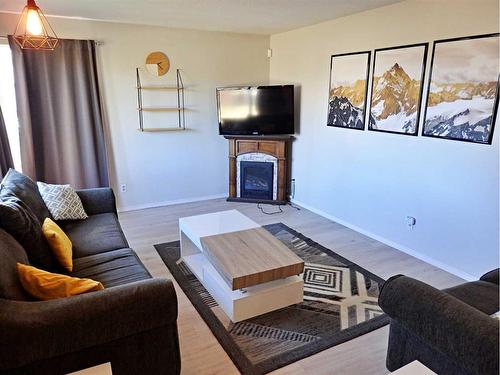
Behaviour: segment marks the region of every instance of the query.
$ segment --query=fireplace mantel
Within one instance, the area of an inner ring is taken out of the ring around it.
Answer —
[[[285,204],[288,200],[288,192],[289,158],[290,144],[293,136],[224,136],[229,142],[229,194],[228,201],[252,202],[256,202],[272,204]],[[270,200],[240,198],[237,190],[238,184],[237,163],[238,155],[254,153],[269,155],[273,157],[277,160],[276,199]]]
[[[224,138],[230,140],[230,139],[251,140],[292,140],[294,136],[290,135],[224,135]]]

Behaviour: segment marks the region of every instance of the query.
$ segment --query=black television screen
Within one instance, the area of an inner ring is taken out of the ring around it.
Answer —
[[[274,86],[234,87],[217,89],[217,100],[218,110],[219,132],[222,135],[261,135],[294,134],[294,85]]]

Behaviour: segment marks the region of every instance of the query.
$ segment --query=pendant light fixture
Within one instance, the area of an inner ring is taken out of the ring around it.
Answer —
[[[36,4],[34,0],[27,0],[27,4],[23,9],[13,35],[13,37],[19,46],[23,49],[50,50],[54,50],[58,43],[58,39],[57,36],[41,10]]]

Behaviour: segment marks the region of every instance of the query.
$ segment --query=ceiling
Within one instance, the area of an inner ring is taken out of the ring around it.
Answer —
[[[46,15],[50,15],[139,24],[207,30],[265,34],[273,34],[317,23],[398,2],[402,0],[37,0],[37,4],[41,7]],[[22,0],[0,0],[0,11],[19,12],[27,2]]]

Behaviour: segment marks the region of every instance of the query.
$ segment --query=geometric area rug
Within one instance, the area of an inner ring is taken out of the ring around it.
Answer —
[[[263,226],[272,234],[305,261],[304,277],[304,302],[233,324],[216,302],[180,258],[180,246],[179,241],[155,245],[156,250],[180,286],[239,370],[244,375],[261,375],[362,335],[386,325],[390,321],[378,305],[378,296],[384,280],[352,262],[306,237],[281,223]]]

